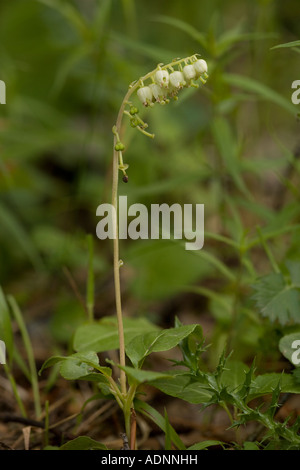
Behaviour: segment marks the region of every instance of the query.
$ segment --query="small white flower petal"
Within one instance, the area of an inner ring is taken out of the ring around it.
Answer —
[[[186,65],[183,69],[183,73],[187,81],[188,80],[193,80],[196,76],[196,71],[193,65]]]
[[[175,71],[170,74],[170,84],[175,88],[179,89],[183,87],[186,83],[185,81],[184,74],[183,73],[179,71]]]
[[[142,87],[137,90],[137,95],[139,99],[143,104],[145,106],[149,106],[152,101],[153,97],[153,95],[150,87],[148,86],[144,86],[146,87]]]
[[[168,88],[169,84],[169,72],[166,70],[158,70],[155,74],[155,80],[157,84],[161,87]]]
[[[166,96],[166,90],[160,87],[158,84],[153,83],[149,85],[149,89],[150,88],[154,98],[157,102],[161,102],[161,101],[165,100]]]
[[[198,77],[204,73],[207,73],[208,68],[207,65],[206,61],[202,59],[198,59],[193,65],[194,68]]]

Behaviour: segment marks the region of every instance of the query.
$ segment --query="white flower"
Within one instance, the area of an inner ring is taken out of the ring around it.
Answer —
[[[165,104],[167,100],[167,90],[164,89],[159,86],[158,84],[153,83],[149,85],[149,89],[150,88],[154,98],[156,101],[162,104]]]
[[[198,59],[193,65],[194,68],[198,77],[203,74],[206,73],[208,69],[206,61],[202,59]]]
[[[189,81],[194,79],[196,76],[196,71],[193,65],[186,65],[183,69],[183,73],[186,79],[187,80]]]
[[[139,99],[143,104],[143,105],[147,107],[148,106],[152,103],[153,95],[150,87],[148,86],[144,86],[146,87],[142,87],[137,90],[137,95]]]
[[[158,85],[164,88],[168,88],[169,84],[169,72],[166,70],[158,70],[155,74],[155,80]]]
[[[179,71],[175,71],[170,74],[170,83],[173,88],[180,89],[184,86],[185,86],[186,82],[183,73]]]

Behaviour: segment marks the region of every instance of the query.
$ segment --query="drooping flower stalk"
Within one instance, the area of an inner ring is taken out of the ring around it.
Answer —
[[[152,71],[130,85],[119,110],[116,123],[113,128],[114,140],[113,165],[112,196],[112,205],[114,208],[114,241],[113,252],[115,295],[116,308],[118,327],[120,358],[120,384],[121,392],[125,400],[127,397],[132,395],[132,390],[127,391],[126,376],[125,371],[121,368],[125,367],[125,347],[123,321],[120,281],[120,268],[123,263],[120,259],[119,254],[118,209],[118,191],[119,171],[123,172],[123,180],[126,184],[128,181],[127,171],[128,165],[123,162],[123,154],[125,147],[121,140],[121,132],[123,115],[129,117],[130,121],[130,125],[150,138],[154,138],[154,135],[146,131],[148,126],[140,117],[138,108],[134,106],[130,98],[135,95],[140,100],[144,107],[152,107],[157,103],[164,105],[169,103],[171,99],[178,100],[177,95],[183,87],[198,87],[194,80],[199,79],[204,84],[208,78],[206,62],[196,54],[192,56],[184,59],[175,59],[171,63],[166,65],[160,64]],[[125,408],[130,410],[131,403]],[[151,80],[150,84],[145,83],[149,80]],[[124,418],[128,421],[128,416]],[[174,67],[178,67],[177,71]]]

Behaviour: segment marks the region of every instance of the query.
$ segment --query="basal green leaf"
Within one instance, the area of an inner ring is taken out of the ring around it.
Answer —
[[[60,372],[63,377],[68,380],[75,380],[90,374],[94,369],[98,367],[99,362],[97,354],[93,352],[89,352],[85,353],[76,353],[62,361],[60,368]]]
[[[101,352],[116,349],[119,347],[119,342],[117,320],[115,317],[106,317],[97,322],[91,323],[80,326],[75,332],[73,346],[76,351],[83,351],[87,350],[90,351]],[[124,317],[124,328],[125,344],[127,344],[136,336],[152,330],[156,330],[159,328],[144,318],[128,318]]]
[[[86,436],[81,436],[69,441],[60,447],[59,450],[107,450],[107,448],[104,444],[97,442],[97,441]]]
[[[213,395],[213,392],[208,389],[207,385],[199,381],[195,382],[191,382],[190,376],[177,374],[175,372],[174,375],[170,374],[171,375],[167,378],[158,379],[152,382],[151,381],[151,385],[157,388],[166,394],[186,401],[190,403],[197,404],[201,404],[209,402]]]
[[[143,370],[134,368],[128,366],[122,367],[119,365],[117,365],[119,368],[125,371],[127,376],[131,379],[131,381],[137,384],[148,382],[148,383],[154,381],[158,379],[167,379],[169,378],[169,374],[160,372]]]
[[[200,325],[186,325],[160,331],[155,331],[137,336],[127,345],[126,352],[132,363],[135,367],[139,367],[148,355],[154,352],[166,351],[171,349],[178,345],[182,340],[191,334],[197,329],[201,329]]]
[[[107,367],[103,367],[99,366],[99,359],[96,353],[92,351],[86,352],[79,352],[67,357],[63,356],[54,356],[46,360],[39,372],[40,375],[45,369],[53,366],[58,363],[60,363],[60,372],[63,377],[69,380],[74,380],[89,376],[91,380],[98,381],[95,375],[100,377],[102,372],[106,376],[111,376],[111,369]],[[97,370],[101,374],[92,374],[93,370]]]

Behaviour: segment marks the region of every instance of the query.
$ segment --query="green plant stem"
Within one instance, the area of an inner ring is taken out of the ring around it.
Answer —
[[[11,385],[12,389],[14,395],[20,410],[21,414],[23,418],[27,418],[27,414],[24,406],[19,394],[16,383],[10,368],[7,364],[4,364],[4,369],[8,379]]]
[[[130,436],[131,430],[131,411],[133,407],[133,402],[136,391],[136,385],[131,385],[128,391],[125,403],[124,404],[124,409],[123,409],[125,424],[125,428],[127,436]]]
[[[126,364],[125,359],[125,345],[121,296],[120,277],[119,239],[118,226],[118,192],[119,170],[119,152],[115,150],[115,147],[118,142],[119,136],[121,134],[122,120],[126,104],[139,85],[139,81],[130,87],[121,105],[117,118],[116,124],[113,130],[114,136],[113,166],[112,189],[112,205],[114,208],[114,229],[113,252],[114,279],[115,289],[115,299],[118,328],[120,359],[120,365],[124,368]],[[121,369],[120,374],[120,384],[123,395],[125,396],[127,392],[126,377],[125,371]],[[144,80],[151,76],[152,71],[140,80]]]
[[[220,404],[227,414],[229,418],[231,425],[232,425],[234,420],[233,419],[232,415],[226,403],[224,402],[220,403]]]
[[[119,151],[115,149],[120,140],[122,125],[122,121],[126,106],[129,102],[131,96],[147,79],[151,78],[156,71],[160,69],[166,70],[182,62],[182,59],[174,61],[170,64],[162,66],[160,64],[153,70],[130,85],[119,110],[116,123],[113,129],[114,138],[113,143],[113,164],[112,187],[112,205],[114,209],[113,214],[113,225],[114,229],[113,246],[113,256],[114,278],[116,312],[118,325],[119,348],[120,364],[120,382],[121,392],[127,405],[124,405],[124,414],[125,416],[127,437],[130,437],[130,413],[134,397],[135,389],[131,389],[128,396],[127,391],[126,374],[123,368],[126,364],[125,345],[123,319],[121,295],[120,276],[120,266],[121,266],[119,254],[118,211],[118,193],[119,171]],[[147,135],[153,138],[154,136],[143,131]],[[190,60],[194,60],[195,56],[191,56]]]
[[[22,315],[16,302],[13,297],[8,297],[8,301],[21,332],[22,337],[27,355],[29,365],[31,382],[33,393],[35,409],[36,417],[40,417],[41,413],[40,395],[39,394],[38,379],[35,361],[31,343]]]
[[[48,446],[49,442],[49,401],[47,400],[45,404],[45,417],[44,430],[45,428],[44,434],[44,445],[45,447]]]

